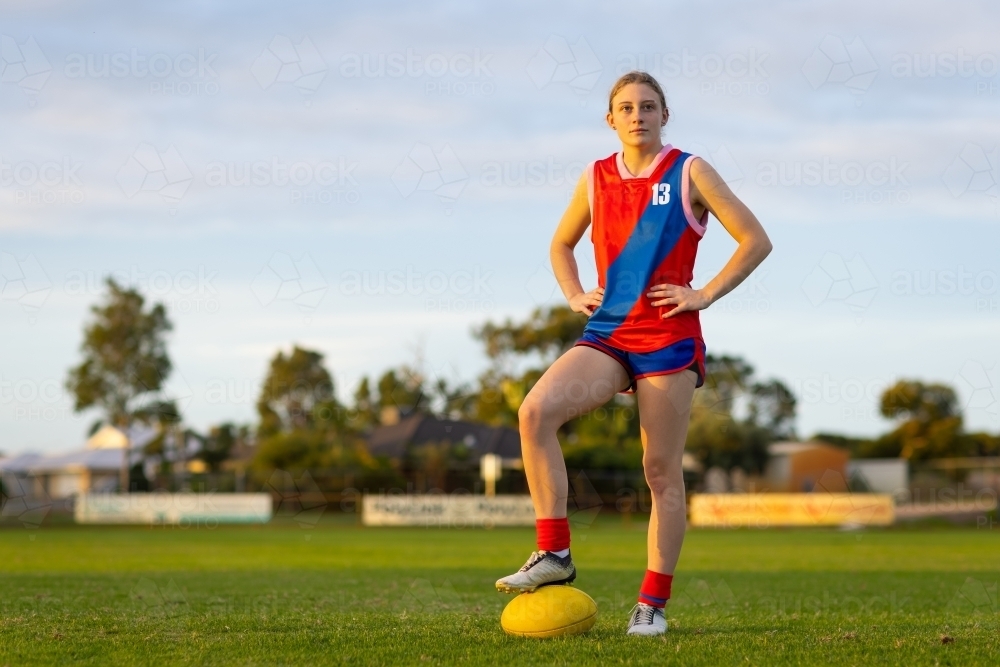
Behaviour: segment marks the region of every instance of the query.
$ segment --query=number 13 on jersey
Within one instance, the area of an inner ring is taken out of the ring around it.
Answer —
[[[661,205],[669,203],[670,199],[670,189],[671,187],[669,183],[654,183],[652,186],[652,194],[651,205]]]

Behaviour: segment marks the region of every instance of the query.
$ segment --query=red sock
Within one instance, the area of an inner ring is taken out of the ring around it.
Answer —
[[[657,608],[664,608],[667,601],[670,597],[671,593],[671,585],[673,576],[652,571],[647,569],[640,590],[638,601]]]
[[[570,535],[568,518],[562,518],[536,519],[536,527],[537,545],[540,550],[551,551],[557,551],[570,548]]]

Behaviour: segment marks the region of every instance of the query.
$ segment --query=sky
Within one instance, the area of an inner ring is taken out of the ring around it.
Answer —
[[[79,363],[83,328],[109,274],[167,307],[173,326],[168,348],[175,367],[166,388],[196,430],[225,421],[250,422],[270,357],[296,343],[321,352],[345,400],[361,378],[407,362],[448,381],[473,380],[488,364],[472,328],[562,302],[548,263],[548,242],[584,166],[621,148],[604,121],[608,91],[618,75],[636,67],[653,73],[665,88],[671,115],[663,141],[708,159],[765,226],[775,249],[752,277],[700,317],[710,353],[743,356],[761,379],[779,378],[797,394],[797,431],[874,435],[892,427],[878,413],[879,393],[900,377],[954,385],[969,429],[1000,431],[1000,123],[1000,6],[989,2],[632,2],[626,8],[608,3],[250,2],[213,7],[197,2],[5,2],[0,60],[0,452],[51,452],[80,446],[97,412],[76,413],[64,385],[69,368]],[[699,249],[694,286],[703,285],[725,264],[736,244],[714,218]],[[576,248],[585,286],[597,285],[591,245]]]

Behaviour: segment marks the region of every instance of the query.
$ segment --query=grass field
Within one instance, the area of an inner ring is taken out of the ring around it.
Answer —
[[[501,664],[906,665],[1000,664],[1000,624],[997,583],[1000,578],[1000,530],[945,529],[842,532],[819,530],[689,532],[667,614],[671,628],[664,638],[627,638],[623,627],[645,566],[644,527],[603,520],[574,532],[574,556],[581,574],[576,584],[599,602],[599,624],[588,635],[545,641],[508,638],[499,627],[499,615],[508,598],[491,590],[495,579],[517,568],[533,548],[532,530],[367,529],[331,520],[308,530],[287,526],[184,529],[50,527],[0,529],[0,665],[45,664]]]

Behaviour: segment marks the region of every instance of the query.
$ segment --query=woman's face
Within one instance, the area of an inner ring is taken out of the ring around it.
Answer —
[[[650,86],[640,83],[632,83],[623,87],[612,99],[611,111],[607,116],[607,122],[616,132],[622,144],[639,148],[660,143],[660,132],[667,119],[667,113],[661,104],[658,95]]]

